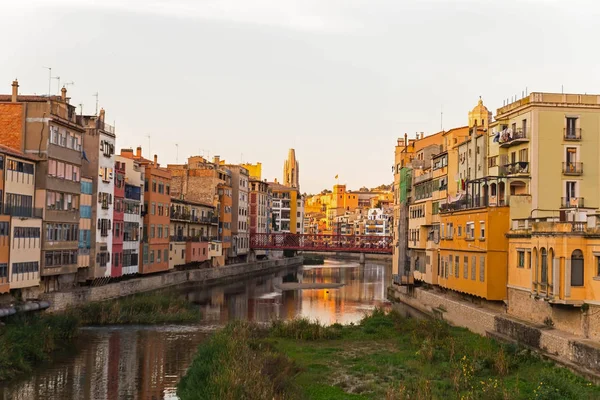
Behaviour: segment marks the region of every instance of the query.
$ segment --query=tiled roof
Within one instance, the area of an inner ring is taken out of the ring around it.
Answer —
[[[45,102],[49,99],[56,101],[62,101],[60,96],[53,95],[49,97],[41,95],[17,95],[17,102]],[[12,95],[8,94],[0,94],[0,102],[12,102]]]
[[[20,151],[4,145],[0,144],[0,153],[6,154],[12,156],[30,160],[34,161],[38,161],[38,160],[35,156],[28,155]]]

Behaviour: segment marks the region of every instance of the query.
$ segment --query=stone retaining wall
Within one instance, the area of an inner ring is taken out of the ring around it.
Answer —
[[[453,325],[465,327],[473,332],[483,335],[506,339],[520,343],[534,349],[558,362],[562,363],[589,378],[600,379],[600,342],[586,339],[558,329],[549,329],[543,325],[530,323],[499,312],[453,299],[443,293],[425,289],[394,285],[389,291],[390,297],[429,315],[443,319]]]
[[[213,284],[230,279],[240,279],[244,277],[255,275],[290,266],[302,264],[302,257],[289,258],[270,260],[205,269],[184,271],[176,271],[160,274],[147,276],[108,284],[101,286],[79,288],[71,291],[47,293],[40,295],[40,299],[50,302],[49,312],[54,312],[93,301],[102,301],[130,295],[164,288],[185,283]]]

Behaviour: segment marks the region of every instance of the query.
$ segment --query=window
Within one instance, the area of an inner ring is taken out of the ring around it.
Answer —
[[[524,268],[525,266],[525,251],[523,250],[518,250],[517,253],[517,268]]]
[[[567,181],[566,184],[566,197],[569,202],[570,199],[574,199],[577,197],[576,192],[576,182],[574,181]]]
[[[168,259],[168,250],[166,249],[164,249],[164,254],[163,258],[166,262]]]
[[[465,233],[466,239],[474,239],[474,222],[467,222],[466,224],[466,228]]]
[[[170,195],[170,185],[167,184],[166,187],[166,194],[169,195]]]
[[[476,279],[477,258],[476,256],[472,256],[471,261],[471,280],[475,281]]]
[[[447,238],[449,239],[453,239],[453,223],[448,223],[448,234]]]
[[[577,136],[577,117],[567,117],[566,120],[566,137],[569,138],[576,138]]]
[[[527,254],[527,268],[530,269],[531,269],[532,265],[532,255],[531,251],[528,251]]]
[[[454,264],[455,270],[455,278],[458,278],[459,276],[459,270],[460,258],[457,254],[455,257],[455,266]]]
[[[491,168],[497,166],[498,156],[493,156],[488,158],[488,167]]]
[[[480,256],[480,282],[485,282],[485,256]]]
[[[479,235],[480,240],[486,239],[485,238],[485,221],[480,221],[480,237]]]
[[[6,193],[6,202],[4,205],[4,214],[20,217],[31,217],[33,210],[33,200],[32,196],[29,196],[17,194]],[[0,200],[1,203],[1,197]]]
[[[150,227],[150,238],[154,238],[155,236],[155,227],[156,226],[152,225]]]
[[[165,224],[163,229],[164,235],[162,235],[166,238],[170,237],[169,236],[169,227],[170,226],[166,225]]]
[[[540,250],[541,256],[541,273],[540,282],[545,285],[548,281],[548,265],[547,261],[548,261],[547,251],[544,247]]]
[[[519,150],[519,161],[522,162],[528,162],[528,150],[526,147],[525,149]]]
[[[445,226],[446,225],[442,224],[440,226],[440,238],[443,239],[445,238]]]
[[[4,278],[8,277],[8,264],[4,263],[0,263],[0,278]]]
[[[462,225],[458,225],[458,231],[457,236],[460,237],[462,236]]]
[[[157,250],[156,255],[156,261],[157,263],[161,263],[161,250]]]
[[[158,181],[154,180],[152,182],[152,192],[156,192],[157,190],[157,182]]]
[[[155,215],[156,213],[156,204],[157,203],[153,202],[151,204],[151,215]]]
[[[150,264],[154,263],[154,250],[150,250]]]
[[[599,277],[600,277],[600,254],[596,254],[595,256],[596,260],[596,276]]]
[[[464,256],[464,266],[463,275],[464,279],[468,279],[469,274],[467,273],[469,272],[468,267],[468,256]]]
[[[98,219],[98,225],[97,229],[99,229],[102,237],[107,237],[109,232],[111,231],[111,220],[109,219]]]
[[[581,250],[578,249],[572,252],[571,259],[571,286],[584,286],[584,261],[583,254]]]

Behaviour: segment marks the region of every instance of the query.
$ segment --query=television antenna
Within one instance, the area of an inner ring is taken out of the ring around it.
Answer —
[[[99,93],[97,92],[94,94],[93,95],[96,99],[96,105],[95,116],[99,115],[98,114],[98,106],[99,102],[98,104]]]

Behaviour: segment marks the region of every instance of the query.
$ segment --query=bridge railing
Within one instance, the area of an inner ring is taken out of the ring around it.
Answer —
[[[250,236],[250,247],[253,249],[268,249],[308,251],[332,251],[386,253],[392,253],[392,236],[360,235],[338,235],[316,234],[269,233],[252,233]]]

